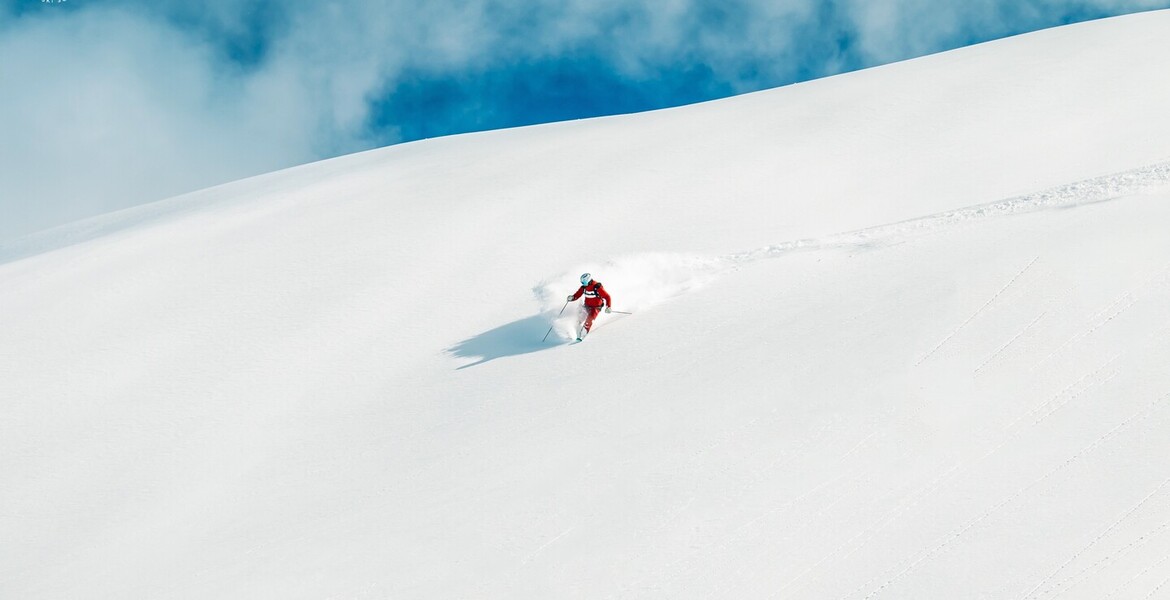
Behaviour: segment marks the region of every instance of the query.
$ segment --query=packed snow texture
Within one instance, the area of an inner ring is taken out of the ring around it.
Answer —
[[[659,112],[429,140],[307,165],[46,231],[0,248],[0,598],[1159,598],[1170,592],[1170,136],[1169,12],[1161,11],[1056,29],[778,90]],[[564,343],[575,317],[564,301],[586,270],[605,284],[622,314],[605,315],[586,344]]]

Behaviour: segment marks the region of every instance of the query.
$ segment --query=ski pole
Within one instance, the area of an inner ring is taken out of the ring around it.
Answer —
[[[611,310],[610,312],[615,313],[630,315],[634,314],[631,312],[615,310]]]
[[[542,339],[542,344],[546,340],[549,334],[550,334],[555,323],[551,325],[548,331]],[[561,310],[558,314],[559,318],[567,306],[568,302],[567,300],[565,304]]]

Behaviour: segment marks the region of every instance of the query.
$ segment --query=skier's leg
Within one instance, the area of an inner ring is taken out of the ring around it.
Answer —
[[[589,323],[589,309],[583,305],[579,308],[577,332],[577,341],[581,341],[587,333],[586,323]]]
[[[585,309],[587,313],[583,327],[585,332],[591,331],[590,330],[594,320],[598,315],[600,311],[600,308],[594,307],[589,307]]]

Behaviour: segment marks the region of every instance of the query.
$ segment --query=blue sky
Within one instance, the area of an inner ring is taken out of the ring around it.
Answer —
[[[793,83],[1057,25],[1170,6],[1170,0],[875,0],[382,0],[375,2],[244,0],[0,0],[0,151],[0,240],[70,220],[300,163],[389,144],[456,133],[675,106]]]

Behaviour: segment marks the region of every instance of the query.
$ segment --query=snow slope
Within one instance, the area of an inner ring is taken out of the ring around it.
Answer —
[[[308,165],[51,230],[0,248],[0,598],[1170,598],[1170,239],[1170,82],[1160,72],[1170,55],[1170,12],[1161,11],[1060,28],[764,93],[658,112],[429,140]],[[548,328],[568,329],[556,313],[584,269],[599,275],[628,316],[610,315],[582,345],[538,341]]]

